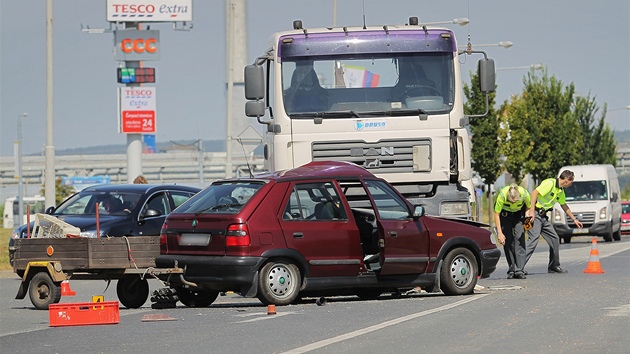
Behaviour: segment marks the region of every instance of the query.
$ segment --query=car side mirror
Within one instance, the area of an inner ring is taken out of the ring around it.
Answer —
[[[143,213],[142,218],[143,219],[150,217],[155,217],[160,216],[162,215],[160,211],[153,209],[148,209]]]
[[[55,209],[55,207],[53,206],[48,207],[45,211],[45,214],[48,214],[49,215],[53,213]]]
[[[414,207],[413,217],[417,219],[425,215],[425,210],[423,206],[420,206],[418,205]]]

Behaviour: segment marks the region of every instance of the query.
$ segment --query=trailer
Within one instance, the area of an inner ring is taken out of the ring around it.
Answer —
[[[117,295],[122,305],[128,308],[138,308],[145,303],[149,295],[148,278],[163,275],[167,278],[171,275],[181,275],[185,271],[176,265],[172,268],[155,268],[155,259],[160,253],[159,236],[138,236],[128,237],[117,237],[89,238],[80,237],[45,238],[26,238],[16,240],[16,248],[14,262],[14,272],[22,278],[16,299],[25,299],[27,292],[34,307],[38,309],[48,309],[48,305],[59,302],[62,296],[61,283],[69,279],[88,280],[117,280]]]

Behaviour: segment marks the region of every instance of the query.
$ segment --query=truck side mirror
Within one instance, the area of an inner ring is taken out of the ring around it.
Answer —
[[[478,65],[478,74],[480,87],[480,91],[487,94],[495,91],[495,86],[496,80],[495,73],[495,64],[493,59],[484,58],[479,60]]]
[[[245,96],[247,100],[260,100],[264,98],[265,89],[264,80],[264,71],[262,65],[247,65],[244,70],[245,92]]]
[[[246,116],[251,117],[261,117],[265,115],[265,103],[262,101],[257,100],[259,101],[247,101],[245,105],[245,112]]]
[[[617,192],[613,192],[612,195],[611,201],[614,202],[616,202],[618,200],[618,196]]]

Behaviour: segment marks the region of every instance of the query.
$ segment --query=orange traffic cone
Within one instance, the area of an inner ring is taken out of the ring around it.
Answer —
[[[275,304],[269,304],[268,306],[268,310],[267,314],[270,315],[275,315],[276,313],[276,308]]]
[[[69,281],[67,280],[65,280],[61,282],[61,295],[64,296],[75,296],[76,294],[76,292],[71,290]]]
[[[601,267],[599,259],[599,254],[597,246],[597,239],[593,237],[592,242],[592,249],[591,247],[589,262],[588,261],[587,267],[584,271],[584,273],[588,273],[599,274],[604,273],[604,272]]]

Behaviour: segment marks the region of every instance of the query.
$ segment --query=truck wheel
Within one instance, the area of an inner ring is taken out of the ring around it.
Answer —
[[[472,293],[477,282],[478,272],[476,259],[470,250],[463,248],[456,248],[448,253],[445,258],[440,273],[440,286],[442,291],[447,295],[462,295]]]
[[[128,308],[140,308],[147,300],[149,293],[149,287],[147,279],[141,279],[137,276],[132,278],[122,278],[117,281],[117,295],[122,305]]]
[[[265,305],[273,304],[278,305],[287,305],[292,303],[299,294],[299,290],[301,286],[301,281],[300,272],[297,266],[291,262],[283,261],[270,261],[263,266],[260,272],[259,281],[259,291],[257,297]]]
[[[219,292],[217,291],[194,291],[180,287],[176,289],[179,299],[185,306],[190,307],[206,307],[210,305],[215,301],[218,296]]]
[[[42,310],[46,310],[50,304],[57,303],[60,301],[61,295],[61,288],[60,283],[55,283],[47,272],[37,272],[30,281],[29,290],[29,296],[33,305],[34,305],[36,309]]]

